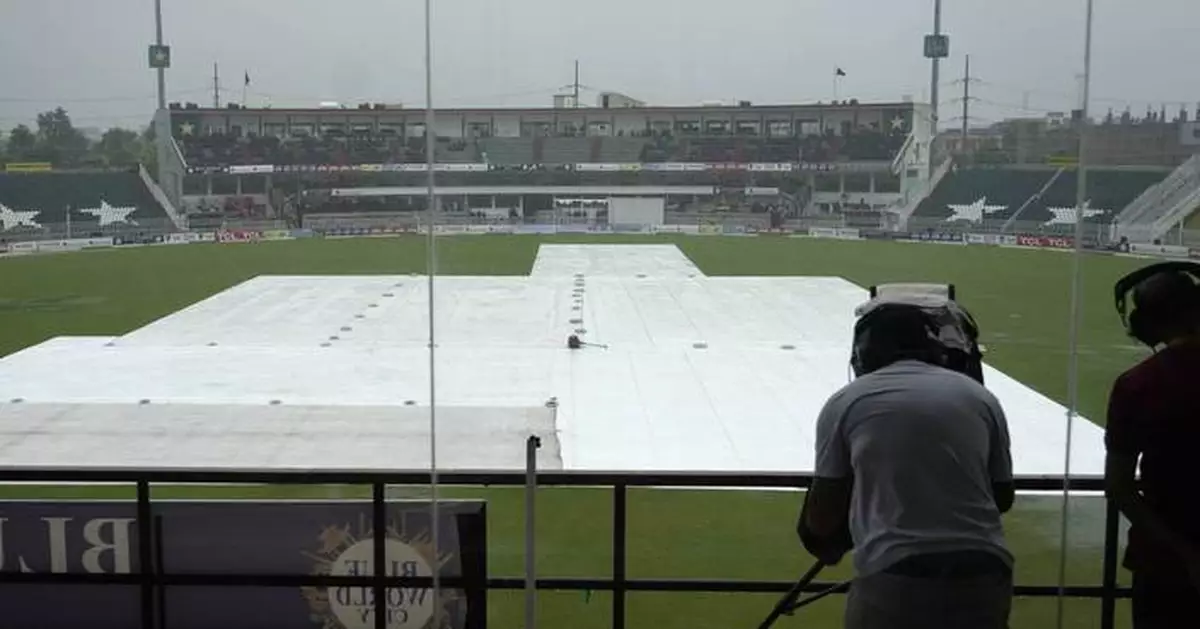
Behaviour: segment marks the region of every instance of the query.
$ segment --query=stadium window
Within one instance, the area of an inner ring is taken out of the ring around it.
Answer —
[[[767,123],[768,135],[771,137],[787,137],[792,135],[792,126],[790,122],[785,120],[774,120]]]
[[[757,121],[738,121],[736,124],[736,134],[741,135],[756,136],[760,134],[761,124]]]
[[[723,134],[728,134],[730,129],[730,123],[726,120],[706,120],[704,126],[705,133],[714,135]]]

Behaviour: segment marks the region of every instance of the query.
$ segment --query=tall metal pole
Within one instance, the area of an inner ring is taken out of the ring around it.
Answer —
[[[970,89],[970,56],[966,54],[965,68],[963,82],[962,124],[961,134],[962,138],[961,150],[964,155],[968,151],[969,117]]]
[[[166,99],[165,74],[166,69],[161,62],[156,64],[157,94],[157,108],[154,119],[153,128],[155,132],[156,172],[158,182],[173,203],[179,203],[182,188],[181,181],[182,174],[171,169],[172,129]],[[156,44],[161,52],[164,43],[163,28],[162,0],[154,0],[156,32]]]
[[[940,59],[935,56],[931,61],[931,128],[931,137],[936,140],[939,123],[939,93],[940,71]],[[941,36],[941,24],[942,0],[935,0],[934,19],[934,36]],[[935,167],[933,152],[933,144],[931,140],[930,149],[927,153],[930,177],[932,177]]]
[[[166,109],[165,82],[165,68],[161,67],[156,69],[157,75],[157,88],[158,110]],[[154,0],[156,27],[156,43],[159,47],[163,45],[163,25],[161,0]]]
[[[1074,233],[1074,247],[1070,309],[1068,360],[1068,402],[1067,406],[1064,466],[1064,478],[1069,479],[1071,471],[1071,453],[1074,422],[1077,414],[1079,397],[1078,353],[1082,311],[1082,264],[1085,212],[1084,208],[1087,194],[1086,141],[1089,124],[1089,109],[1092,54],[1094,0],[1086,0],[1085,47],[1079,127],[1076,203],[1076,221]],[[1065,618],[1064,609],[1068,547],[1067,543],[1070,508],[1069,482],[1064,482],[1060,534],[1059,595],[1057,599],[1057,628],[1062,629]]]
[[[579,61],[576,59],[574,68],[573,99],[575,109],[580,106],[579,102],[580,94],[579,67]]]
[[[435,184],[435,147],[436,141],[432,83],[432,53],[431,0],[424,0],[426,110],[425,119],[427,204],[428,204],[427,249],[428,299],[429,353],[429,405],[431,492],[431,539],[434,552],[432,578],[434,607],[432,627],[442,627],[442,607],[440,601],[440,529],[439,516],[436,420],[437,412],[436,382],[435,285],[437,262],[435,227],[437,215],[437,202]]]
[[[218,63],[214,62],[213,77],[213,109],[220,109],[220,98],[219,75]]]

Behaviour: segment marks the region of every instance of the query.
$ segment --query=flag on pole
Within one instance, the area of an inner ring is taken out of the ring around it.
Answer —
[[[838,77],[843,77],[847,76],[845,71],[841,68],[837,67],[835,72],[835,76]]]
[[[249,76],[248,71],[245,72],[244,81],[244,86],[248,86],[251,82],[251,80]]]

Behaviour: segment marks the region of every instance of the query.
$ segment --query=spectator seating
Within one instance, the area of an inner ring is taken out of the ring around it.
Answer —
[[[1055,171],[1051,170],[979,169],[962,168],[948,172],[936,188],[918,207],[914,216],[941,219],[948,222],[989,223],[1005,221],[1049,182]]]
[[[1001,168],[959,168],[947,174],[932,193],[916,209],[914,217],[967,225],[978,224],[999,228],[1011,222],[1054,228],[1074,225],[1077,176],[1074,170]],[[1108,223],[1124,207],[1144,190],[1161,180],[1166,173],[1135,170],[1090,170],[1088,176],[1087,203],[1084,220],[1096,223]]]
[[[534,164],[533,153],[533,138],[489,138],[480,141],[481,160],[491,163],[500,164]]]
[[[1158,171],[1120,170],[1089,170],[1087,181],[1086,206],[1084,211],[1086,219],[1108,224],[1127,205],[1145,190],[1161,181],[1167,173]],[[1018,218],[1023,221],[1038,221],[1049,225],[1074,224],[1074,219],[1078,181],[1075,171],[1065,171],[1043,195],[1040,203],[1032,205]]]
[[[870,129],[853,129],[842,135],[836,134],[778,137],[726,134],[656,134],[583,137],[575,135],[525,137],[437,138],[436,159],[444,163],[465,163],[483,161],[499,164],[555,164],[601,162],[789,162],[890,161],[903,145],[904,134],[886,134]],[[176,139],[189,167],[196,169],[217,169],[231,165],[339,165],[405,163],[424,162],[424,137],[403,137],[391,134],[336,133],[322,136],[302,135],[285,138],[249,135],[179,134]]]
[[[170,224],[170,219],[136,172],[73,173],[0,173],[0,233],[6,238],[22,233],[39,234],[70,222],[74,233],[107,233],[139,228],[164,229]]]
[[[569,137],[546,137],[543,142],[541,163],[550,165],[559,164],[570,164],[591,162],[591,142],[589,138]]]
[[[600,153],[597,161],[607,163],[634,163],[642,161],[642,153],[647,144],[647,140],[643,138],[623,137],[605,137],[603,138],[595,138],[600,140]]]

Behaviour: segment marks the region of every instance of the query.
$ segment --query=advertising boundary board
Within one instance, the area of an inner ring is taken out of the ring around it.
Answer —
[[[374,573],[373,508],[371,501],[153,501],[155,572],[172,576],[247,575],[371,577]],[[392,629],[419,629],[428,623],[436,604],[454,629],[485,629],[486,621],[487,538],[486,502],[465,500],[439,502],[439,553],[431,547],[429,501],[386,501],[386,552],[388,576],[428,577],[439,563],[441,577],[461,580],[461,587],[442,589],[436,602],[427,586],[403,586],[388,589],[386,607]],[[0,501],[0,541],[4,546],[2,573],[138,574],[141,563],[136,503],[132,501]],[[374,625],[374,605],[371,587],[211,586],[169,585],[154,596],[171,628],[307,629],[334,626],[346,629],[371,629]],[[16,627],[117,629],[138,626],[143,602],[137,585],[6,583],[0,589],[6,624]]]
[[[221,230],[216,233],[216,240],[221,243],[242,243],[257,242],[262,239],[262,233],[254,230],[247,230],[233,229],[231,230]]]
[[[172,245],[183,244],[189,244],[199,242],[202,240],[202,235],[197,232],[177,232],[177,233],[168,233],[163,243]]]
[[[859,229],[853,228],[833,228],[813,227],[808,229],[808,236],[816,238],[825,238],[845,240],[861,240],[862,236]]]
[[[78,251],[88,249],[113,247],[116,243],[112,237],[100,237],[98,238],[82,238],[16,242],[8,244],[8,251],[14,253],[48,253]]]
[[[1032,235],[1022,234],[1016,236],[1017,241],[1015,246],[1049,249],[1070,249],[1074,247],[1074,239],[1070,237]]]
[[[1166,245],[1158,245],[1142,243],[1130,243],[1129,248],[1129,252],[1134,254],[1156,256],[1171,258],[1185,259],[1190,257],[1193,251],[1184,246]]]
[[[1004,246],[1015,246],[1017,243],[1017,236],[1006,234],[983,234],[971,233],[967,235],[967,243],[973,245]]]

